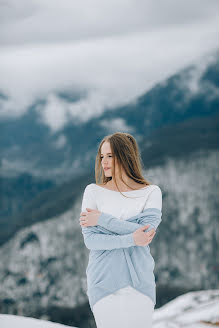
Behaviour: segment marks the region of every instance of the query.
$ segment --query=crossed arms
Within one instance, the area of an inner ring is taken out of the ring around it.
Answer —
[[[151,226],[144,232],[150,231],[154,227],[155,231],[162,220],[161,218],[162,214],[161,210],[157,208],[146,208],[144,211],[136,215],[125,220],[121,220],[109,214],[102,211],[98,219],[98,225],[94,226],[82,227],[82,232],[84,239],[85,244],[88,249],[92,250],[108,250],[121,248],[125,248],[133,246],[137,246],[134,241],[133,232],[139,228],[148,224]]]

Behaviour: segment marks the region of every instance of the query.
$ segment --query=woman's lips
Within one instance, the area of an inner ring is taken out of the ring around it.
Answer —
[[[111,169],[109,168],[104,168],[104,171]]]

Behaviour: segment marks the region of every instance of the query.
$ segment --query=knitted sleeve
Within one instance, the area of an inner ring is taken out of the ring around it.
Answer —
[[[121,235],[130,233],[136,231],[139,227],[144,226],[150,224],[150,227],[143,231],[147,232],[154,228],[156,230],[158,226],[162,220],[161,218],[162,214],[162,194],[161,190],[159,186],[155,185],[154,188],[149,195],[146,204],[143,209],[140,219],[138,215],[131,217],[127,220],[121,220],[107,213],[103,212],[100,215],[98,219],[98,225],[99,225],[113,232]],[[135,219],[133,218],[138,217],[137,223],[128,221]]]
[[[99,250],[109,250],[119,248],[125,248],[130,247],[135,245],[133,234],[131,233],[120,236],[121,235],[116,235],[112,232],[109,231],[109,234],[106,234],[95,231],[94,232],[95,228],[89,226],[87,227],[81,227],[85,245],[88,249]],[[82,202],[81,211],[86,211],[86,208],[90,208],[97,209],[97,206],[94,193],[92,189],[91,190],[91,185],[87,185],[84,191]]]

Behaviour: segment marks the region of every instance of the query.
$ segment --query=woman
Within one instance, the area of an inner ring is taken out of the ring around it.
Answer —
[[[160,211],[162,207],[162,194],[160,188],[156,185],[150,184],[143,176],[141,172],[141,162],[137,143],[135,139],[132,135],[118,132],[105,137],[100,143],[96,159],[95,176],[97,181],[101,181],[103,184],[90,184],[85,188],[91,192],[84,194],[82,205],[82,211],[80,214],[80,226],[85,227],[97,225],[101,212],[110,213],[123,221],[137,214],[147,208],[158,208]],[[112,328],[123,327],[127,328],[132,327],[144,328],[152,326],[152,317],[154,309],[154,304],[151,298],[135,289],[131,285],[119,289],[109,295],[103,297],[94,304],[93,311],[94,317],[98,328]],[[135,231],[133,235],[136,246],[144,246],[149,244],[152,240],[156,232],[154,228],[148,232],[143,232],[142,228]]]

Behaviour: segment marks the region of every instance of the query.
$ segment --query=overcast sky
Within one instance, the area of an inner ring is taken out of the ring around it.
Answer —
[[[55,131],[62,128],[71,116],[86,120],[92,116],[98,115],[107,108],[130,102],[156,84],[192,62],[198,62],[202,56],[218,48],[219,16],[219,0],[166,1],[140,0],[112,0],[108,1],[98,0],[87,1],[61,0],[0,0],[0,93],[4,94],[7,98],[0,100],[0,116],[11,116],[22,115],[32,103],[40,99],[46,99],[46,106],[37,106],[42,119],[47,124]],[[60,99],[56,93],[61,91],[65,91],[75,93],[82,92],[83,98],[72,104]]]

